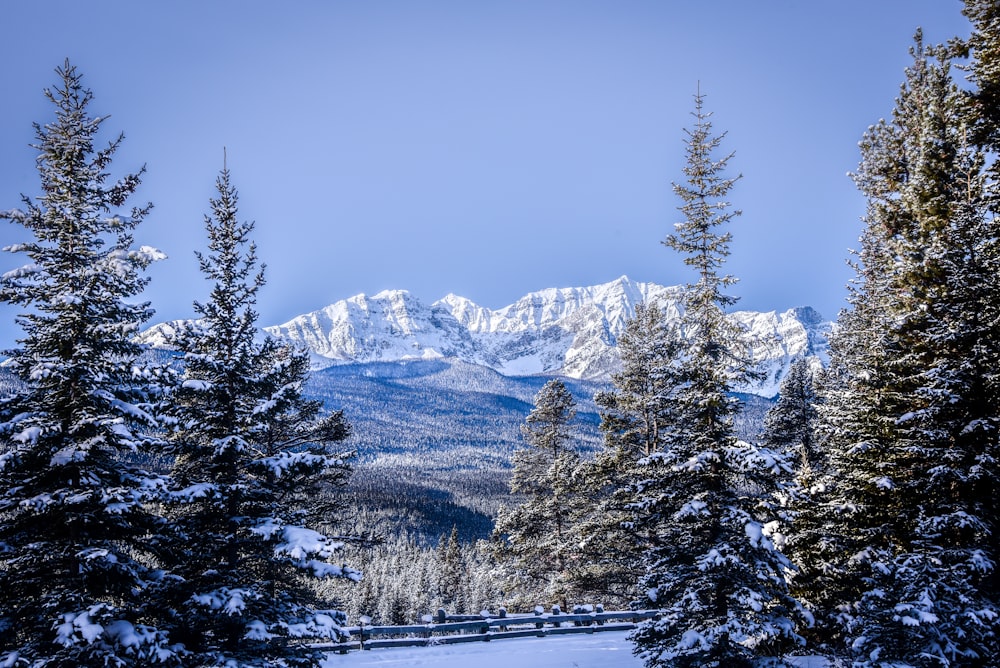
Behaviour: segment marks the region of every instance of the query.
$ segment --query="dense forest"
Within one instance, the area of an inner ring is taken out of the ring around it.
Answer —
[[[684,136],[685,168],[673,187],[680,219],[665,229],[663,245],[688,270],[680,321],[667,321],[655,303],[639,306],[617,344],[622,366],[607,387],[559,378],[510,378],[452,360],[310,371],[308,354],[260,333],[254,304],[266,278],[251,223],[243,222],[225,158],[205,218],[206,247],[195,252],[207,286],[194,320],[173,330],[167,352],[150,350],[136,340],[155,306],[141,300],[149,265],[165,258],[136,240],[151,204],[133,202],[144,170],[115,177],[110,171],[122,137],[99,143],[106,117],[91,112],[93,95],[69,60],[46,93],[54,118],[35,125],[39,194],[0,214],[31,238],[5,249],[28,260],[0,278],[0,300],[20,309],[18,346],[7,353],[0,387],[0,666],[317,666],[323,655],[311,642],[342,639],[347,622],[364,614],[381,623],[409,623],[439,608],[458,613],[588,603],[657,610],[632,633],[636,653],[649,666],[779,666],[792,653],[822,655],[834,665],[878,668],[997,665],[1000,375],[1000,6],[989,0],[964,0],[972,37],[929,46],[918,30],[893,110],[864,133],[854,180],[867,205],[847,304],[831,337],[829,366],[793,363],[772,406],[734,393],[756,373],[731,311],[737,279],[725,271],[740,213],[729,199],[738,177],[700,89]]]

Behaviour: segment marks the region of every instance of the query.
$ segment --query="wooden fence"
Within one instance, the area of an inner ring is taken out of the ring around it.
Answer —
[[[317,644],[316,648],[345,653],[350,650],[437,645],[487,641],[527,637],[542,637],[564,634],[627,630],[635,628],[637,621],[658,617],[660,611],[603,611],[599,605],[596,609],[576,608],[570,613],[564,613],[556,606],[548,613],[539,608],[530,614],[508,615],[503,609],[495,616],[469,615],[446,615],[442,609],[424,624],[397,626],[371,626],[363,624],[345,628],[352,638],[343,642]]]

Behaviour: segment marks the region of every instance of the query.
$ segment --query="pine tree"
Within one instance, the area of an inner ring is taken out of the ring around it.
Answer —
[[[995,322],[983,322],[998,294],[995,220],[985,215],[981,154],[968,144],[966,99],[951,79],[949,56],[944,48],[924,46],[918,31],[911,64],[891,119],[871,128],[862,143],[862,162],[855,179],[869,204],[860,257],[858,289],[852,293],[852,309],[842,320],[833,364],[843,378],[827,396],[822,427],[829,433],[830,455],[837,479],[830,502],[840,510],[834,533],[846,547],[840,564],[844,617],[856,665],[987,665],[996,654],[996,603],[985,591],[995,566],[990,547],[997,427],[994,370],[984,366],[995,353]]]
[[[1000,262],[1000,236],[996,229],[996,217],[1000,207],[1000,163],[994,159],[985,168],[981,195],[985,210],[975,217],[967,227],[966,244],[976,246],[976,261],[967,267],[978,269],[961,288],[967,292],[965,299],[979,304],[974,321],[967,324],[974,349],[980,399],[983,408],[1000,405],[1000,324],[1000,300],[997,296],[998,282],[997,266]],[[976,145],[984,152],[995,156],[1000,146],[1000,8],[996,3],[983,0],[966,0],[965,14],[972,22],[973,31],[966,45],[966,54],[973,56],[969,78],[975,86],[971,93],[968,122]],[[990,523],[988,558],[996,565],[1000,558],[1000,486],[992,485],[984,492],[990,497],[982,515]],[[992,444],[983,448],[982,464],[986,470],[997,471],[1000,425],[995,415],[980,422],[981,438]],[[994,567],[984,584],[991,602],[1000,603],[1000,569]]]
[[[0,216],[26,228],[34,239],[6,249],[27,255],[31,263],[0,278],[0,299],[26,309],[17,319],[24,331],[18,348],[9,352],[11,366],[24,386],[0,404],[0,665],[63,666],[145,665],[149,662],[176,663],[178,655],[155,624],[155,611],[145,605],[146,593],[157,578],[157,554],[161,524],[143,505],[162,480],[136,466],[137,454],[154,444],[155,423],[151,402],[155,391],[137,363],[141,350],[132,337],[152,313],[148,303],[134,301],[147,283],[141,271],[163,255],[149,247],[134,248],[131,234],[151,206],[134,207],[127,216],[116,213],[139,187],[141,171],[110,183],[108,169],[122,137],[99,149],[95,145],[103,119],[89,114],[92,92],[84,87],[76,68],[67,62],[56,71],[60,82],[45,94],[55,107],[55,121],[35,126],[42,196],[23,199],[24,209],[2,212]]]
[[[227,169],[222,169],[206,223],[209,253],[197,253],[203,275],[214,283],[208,302],[194,304],[199,317],[174,343],[183,354],[184,378],[171,399],[177,427],[171,437],[173,455],[172,486],[167,497],[177,531],[171,565],[179,578],[163,592],[165,609],[176,610],[174,637],[183,641],[202,666],[316,665],[320,653],[288,640],[297,637],[338,637],[341,619],[335,612],[318,610],[309,579],[331,577],[359,578],[358,572],[331,562],[341,544],[318,530],[319,522],[336,523],[335,486],[344,482],[349,471],[347,455],[334,449],[349,433],[341,412],[324,414],[320,402],[303,399],[302,388],[308,372],[307,356],[269,338],[258,339],[253,303],[264,278],[251,237],[253,223],[238,221],[237,194]]]
[[[717,158],[714,154],[725,135],[714,135],[702,94],[695,95],[694,128],[686,133],[686,183],[673,186],[685,218],[664,242],[697,271],[698,281],[685,287],[682,326],[690,343],[678,369],[678,385],[674,394],[676,418],[661,450],[643,459],[646,475],[637,485],[636,525],[652,539],[645,556],[644,605],[662,609],[662,618],[643,622],[632,635],[647,666],[746,666],[772,663],[801,638],[794,632],[794,620],[800,608],[788,593],[784,575],[790,564],[775,546],[766,529],[774,514],[775,475],[784,469],[780,456],[736,440],[732,421],[739,405],[729,392],[734,383],[750,377],[748,355],[740,347],[737,329],[724,313],[736,300],[723,291],[736,280],[719,272],[729,252],[731,233],[719,231],[737,215],[726,199],[736,179],[724,176],[730,156]]]
[[[841,558],[843,542],[836,540],[831,528],[834,524],[830,519],[839,512],[828,503],[828,493],[835,481],[823,442],[818,431],[820,397],[817,392],[813,367],[808,359],[800,358],[793,362],[781,385],[778,400],[765,417],[765,429],[761,439],[764,445],[787,456],[794,472],[794,479],[788,480],[782,493],[783,499],[782,519],[783,551],[796,566],[790,573],[789,584],[791,594],[806,607],[814,623],[800,631],[812,647],[811,652],[835,653],[834,645],[840,636],[835,611],[840,582],[830,564]]]
[[[971,104],[969,121],[975,145],[992,149],[1000,145],[1000,7],[991,0],[965,0],[963,13],[972,23],[971,35],[967,40],[956,44],[958,53],[966,57],[973,56],[969,69],[969,79],[974,85],[970,98]],[[993,162],[990,166],[991,180],[995,183],[1000,175],[1000,166]],[[995,208],[997,204],[995,199],[990,203]]]
[[[781,384],[777,401],[765,417],[765,426],[762,442],[774,450],[789,452],[797,460],[796,467],[800,472],[808,472],[816,468],[817,461],[820,457],[814,435],[817,416],[816,406],[818,399],[814,388],[813,373],[809,360],[805,358],[798,358],[791,363],[787,374]]]
[[[515,452],[513,459],[514,468],[510,482],[512,493],[524,495],[524,501],[515,507],[502,509],[496,522],[496,533],[507,538],[499,542],[501,554],[516,573],[515,589],[523,596],[543,596],[545,603],[567,605],[570,596],[575,593],[570,585],[569,573],[577,554],[576,530],[581,509],[577,503],[577,490],[573,477],[581,462],[569,426],[575,416],[575,401],[562,380],[554,379],[547,382],[535,397],[535,405],[522,426],[523,437],[528,447]],[[524,599],[515,602],[530,605],[538,602]]]
[[[452,607],[457,611],[465,608],[466,603],[464,599],[464,585],[467,575],[461,547],[458,538],[457,526],[453,525],[452,530],[447,539],[442,534],[436,553],[436,567],[438,574],[438,596],[442,605]]]
[[[676,329],[668,325],[660,308],[655,305],[639,304],[617,342],[623,368],[612,375],[613,390],[599,393],[594,399],[601,410],[601,429],[604,434],[604,448],[581,469],[581,492],[587,497],[590,510],[580,525],[584,557],[572,573],[576,587],[608,605],[625,607],[638,599],[637,586],[643,570],[642,555],[649,541],[636,531],[632,521],[635,484],[643,474],[639,460],[661,451],[674,422],[674,395],[678,386],[676,367],[684,346]]]

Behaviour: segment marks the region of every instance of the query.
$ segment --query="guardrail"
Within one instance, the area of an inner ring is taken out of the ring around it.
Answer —
[[[316,648],[342,653],[354,650],[367,650],[379,648],[424,646],[488,641],[528,637],[545,637],[554,635],[626,630],[633,629],[638,621],[659,617],[659,610],[605,612],[599,605],[594,609],[577,607],[570,613],[563,613],[558,606],[554,606],[549,613],[538,607],[533,613],[510,615],[501,609],[497,615],[447,615],[440,609],[436,615],[425,617],[427,623],[401,626],[378,626],[361,624],[344,628],[352,638],[343,642],[316,644]]]

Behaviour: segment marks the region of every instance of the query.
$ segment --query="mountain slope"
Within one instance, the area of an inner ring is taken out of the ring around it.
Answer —
[[[407,360],[450,358],[487,367],[508,376],[555,375],[604,383],[619,366],[616,343],[638,302],[658,303],[669,320],[681,317],[680,288],[633,281],[624,276],[606,284],[579,288],[552,288],[528,294],[512,304],[492,311],[463,297],[451,294],[429,305],[404,290],[385,291],[372,296],[358,295],[266,329],[271,334],[309,348],[317,369],[334,365]],[[773,397],[791,360],[804,356],[824,360],[830,324],[809,307],[780,312],[734,312],[731,316],[744,330],[765,381],[739,390]]]

